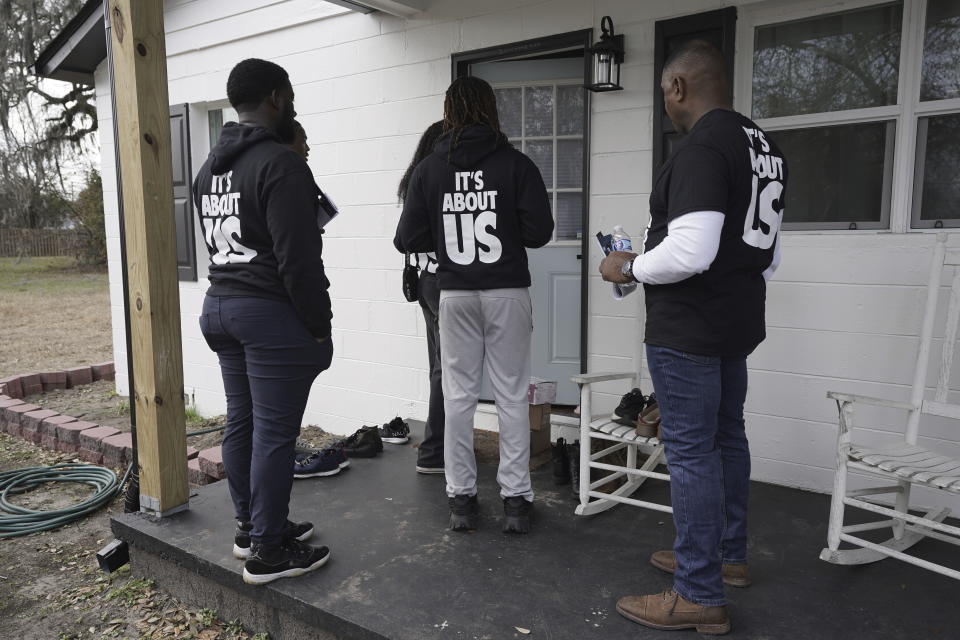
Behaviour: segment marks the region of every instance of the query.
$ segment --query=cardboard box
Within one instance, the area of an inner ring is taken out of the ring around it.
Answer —
[[[557,382],[535,377],[531,377],[529,381],[528,392],[528,403],[534,405],[553,404],[556,400],[556,392]]]
[[[548,403],[532,404],[529,407],[529,418],[531,434],[531,456],[535,456],[549,449],[551,444],[551,405]]]

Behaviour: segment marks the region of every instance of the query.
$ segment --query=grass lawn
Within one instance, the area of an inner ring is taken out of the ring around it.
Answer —
[[[0,337],[0,378],[17,374],[55,370],[112,360],[112,337],[108,278],[106,270],[79,269],[71,258],[24,258],[19,262],[14,258],[0,258]]]

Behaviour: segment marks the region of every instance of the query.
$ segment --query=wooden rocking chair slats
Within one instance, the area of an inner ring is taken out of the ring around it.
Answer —
[[[637,372],[621,373],[606,372],[576,376],[571,379],[581,388],[580,447],[580,503],[574,512],[578,515],[589,515],[602,512],[620,503],[672,514],[672,508],[668,505],[642,500],[630,497],[648,479],[669,481],[669,475],[655,471],[656,467],[664,461],[663,444],[656,438],[649,438],[637,435],[635,428],[615,423],[610,415],[596,417],[592,415],[591,385],[601,382],[630,379],[631,387],[636,386],[639,376]],[[599,461],[624,449],[626,454],[626,465],[616,465]],[[602,492],[599,488],[624,479],[624,484],[610,493]],[[598,452],[591,453],[594,440],[613,443]],[[591,469],[612,472],[597,480],[591,481]],[[646,456],[641,465],[642,454]]]
[[[955,579],[960,579],[960,571],[910,555],[904,552],[925,537],[960,546],[960,528],[943,522],[949,514],[948,508],[934,508],[919,516],[909,512],[911,486],[917,485],[960,495],[960,458],[950,457],[918,445],[920,419],[923,414],[960,420],[960,405],[948,403],[949,383],[960,316],[960,268],[960,251],[946,249],[947,234],[938,234],[932,258],[923,323],[910,400],[905,402],[834,392],[826,394],[838,403],[839,415],[837,465],[828,531],[828,546],[821,552],[820,559],[842,565],[864,564],[892,557]],[[907,411],[907,418],[902,442],[885,446],[865,445],[852,441],[854,409],[855,405],[870,405]],[[954,267],[938,381],[934,399],[924,399],[927,371],[933,339],[933,328],[943,270]],[[858,471],[896,484],[851,490],[846,487],[849,471]],[[844,511],[847,506],[885,516],[883,520],[844,527]],[[886,528],[892,529],[892,537],[884,542],[872,542],[851,534]],[[866,497],[885,494],[895,496],[895,506],[891,507],[862,499]],[[839,549],[841,541],[854,545],[856,549]]]

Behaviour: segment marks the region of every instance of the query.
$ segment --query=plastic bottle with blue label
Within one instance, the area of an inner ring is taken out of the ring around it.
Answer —
[[[631,237],[625,233],[621,225],[616,225],[613,229],[611,244],[614,251],[620,251],[633,252]],[[621,297],[625,296],[632,292],[637,287],[637,283],[629,283],[625,284],[618,284],[620,291]]]

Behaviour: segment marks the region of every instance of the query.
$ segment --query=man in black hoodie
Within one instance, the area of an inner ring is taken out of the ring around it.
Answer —
[[[500,464],[498,478],[504,503],[504,532],[528,533],[533,496],[529,472],[529,430],[527,392],[530,372],[531,304],[528,289],[531,283],[525,248],[539,248],[551,239],[554,226],[548,195],[538,168],[528,157],[514,148],[500,131],[495,96],[491,86],[477,77],[456,79],[447,91],[444,108],[444,133],[432,153],[417,166],[410,180],[395,240],[396,249],[405,252],[437,252],[437,274],[440,290],[440,334],[446,430],[444,439],[445,469],[452,530],[471,530],[477,527],[476,464],[473,447],[473,422],[485,364],[493,387],[500,424]]]
[[[317,222],[318,190],[304,158],[281,143],[294,137],[294,95],[286,70],[265,60],[247,59],[236,65],[228,78],[227,95],[241,122],[225,124],[218,142],[196,177],[192,192],[210,255],[209,282],[199,325],[208,344],[218,354],[227,400],[227,425],[223,442],[223,458],[238,523],[233,555],[246,560],[242,576],[247,583],[260,584],[314,570],[328,561],[329,549],[303,543],[314,531],[311,523],[293,523],[287,519],[294,464],[294,447],[313,380],[332,363],[331,306],[322,257],[322,236]]]

